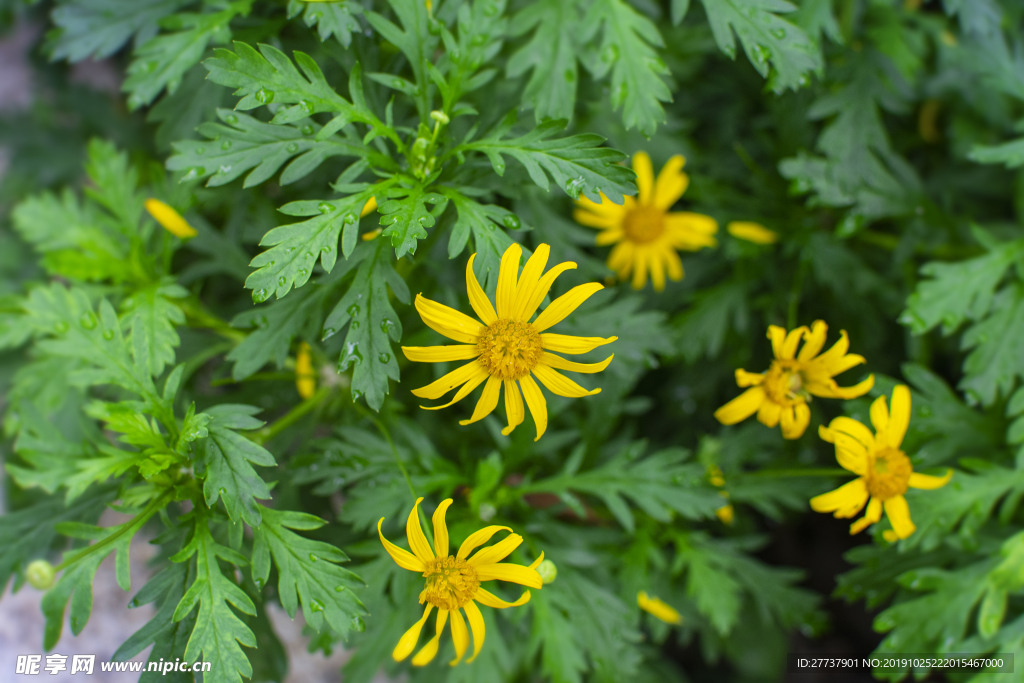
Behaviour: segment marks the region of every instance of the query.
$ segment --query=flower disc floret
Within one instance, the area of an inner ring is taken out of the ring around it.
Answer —
[[[488,326],[477,342],[478,359],[490,376],[505,380],[517,380],[528,375],[541,361],[544,349],[540,335],[530,323],[517,320],[501,319]]]
[[[451,610],[462,608],[471,601],[480,585],[480,581],[474,568],[466,560],[449,556],[432,560],[426,563],[426,571],[422,574],[426,579],[426,586],[421,597],[421,603],[426,602],[440,609]]]

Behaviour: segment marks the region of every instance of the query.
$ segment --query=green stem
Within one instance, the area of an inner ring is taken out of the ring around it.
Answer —
[[[221,336],[238,344],[248,336],[244,331],[231,327],[228,323],[206,310],[198,300],[192,299],[185,299],[180,305],[186,316],[186,323],[191,327],[210,329]]]
[[[330,387],[321,387],[317,392],[294,407],[275,421],[250,435],[250,439],[262,445],[318,407],[331,392]]]
[[[171,496],[171,491],[167,491],[159,497],[155,499],[138,515],[116,532],[70,557],[54,568],[54,571],[61,571],[78,561],[113,543],[119,538],[129,531],[137,531],[152,515],[156,513]]]

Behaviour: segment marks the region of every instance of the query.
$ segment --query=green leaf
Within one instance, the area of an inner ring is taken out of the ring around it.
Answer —
[[[531,599],[533,615],[533,625],[531,641],[531,649],[541,648],[541,668],[544,674],[557,683],[581,683],[583,674],[588,670],[585,654],[574,638],[573,623],[578,623],[574,605],[566,605],[567,600],[556,590],[542,590],[531,593]]]
[[[621,152],[598,146],[605,140],[596,134],[582,134],[559,138],[551,138],[566,127],[564,121],[546,121],[532,131],[515,139],[503,139],[512,124],[508,120],[489,137],[462,145],[462,149],[482,152],[487,155],[496,173],[503,176],[505,169],[503,155],[510,155],[524,165],[534,183],[547,191],[550,178],[568,194],[575,199],[582,195],[600,204],[602,193],[614,202],[622,202],[624,194],[635,195],[634,172],[618,164],[626,158]]]
[[[305,621],[319,631],[325,622],[338,635],[345,637],[361,615],[367,614],[366,609],[352,590],[364,584],[356,574],[337,565],[348,561],[348,557],[336,547],[324,542],[307,539],[289,530],[314,530],[326,524],[319,518],[309,514],[264,508],[262,512],[263,522],[254,532],[252,563],[253,580],[260,586],[265,585],[269,577],[271,556],[278,571],[278,596],[286,612],[294,618],[300,603]]]
[[[453,259],[462,253],[472,233],[474,241],[474,272],[483,289],[493,298],[495,295],[501,258],[513,241],[502,227],[515,228],[521,227],[521,222],[517,216],[503,207],[491,204],[483,205],[450,188],[438,188],[439,192],[451,200],[457,211],[457,217],[449,239],[448,256]]]
[[[398,48],[406,57],[415,77],[415,81],[420,91],[417,103],[421,119],[426,117],[428,80],[426,76],[426,65],[433,63],[433,55],[439,42],[437,37],[427,29],[429,19],[426,4],[418,0],[389,0],[388,4],[395,13],[402,25],[401,29],[383,16],[372,11],[366,12],[366,18],[380,36]]]
[[[144,210],[144,196],[137,191],[138,173],[129,163],[127,154],[118,150],[112,143],[94,138],[88,143],[88,160],[86,170],[93,186],[83,189],[86,195],[101,205],[113,216],[117,219],[116,228],[130,237],[138,232],[138,225]]]
[[[799,27],[779,17],[777,13],[793,12],[797,8],[785,0],[702,0],[716,42],[721,50],[731,58],[735,58],[736,49],[733,31],[737,35],[750,62],[761,75],[769,79],[769,86],[777,93],[802,87],[809,83],[809,73],[823,68],[822,59],[811,38]],[[770,79],[769,67],[772,71]]]
[[[749,324],[749,314],[746,287],[741,283],[727,282],[719,286],[700,292],[697,296],[692,308],[681,315],[676,325],[676,347],[688,363],[694,363],[704,357],[713,358],[718,355],[730,329],[742,334],[747,331]]]
[[[247,564],[243,556],[215,541],[207,525],[207,517],[196,515],[194,535],[184,549],[171,559],[178,563],[196,555],[196,578],[178,604],[173,616],[174,621],[180,622],[199,606],[195,624],[184,655],[186,661],[202,660],[220,663],[216,680],[234,683],[241,683],[242,677],[252,678],[252,667],[241,646],[256,647],[255,635],[232,610],[229,604],[246,614],[255,614],[255,605],[239,586],[221,572],[218,557],[240,567]]]
[[[687,569],[687,593],[696,600],[698,609],[708,619],[719,634],[728,635],[737,622],[742,602],[742,590],[740,584],[727,571],[730,563],[717,556],[710,553],[707,548],[697,547],[690,547],[679,554],[679,560]]]
[[[690,4],[690,0],[671,0],[671,16],[672,24],[677,26],[681,23],[689,9]]]
[[[198,126],[215,118],[217,109],[226,103],[229,95],[225,89],[206,79],[208,73],[202,66],[197,65],[187,71],[182,80],[182,85],[173,93],[166,95],[150,108],[146,117],[147,122],[158,124],[154,137],[158,150],[165,155],[174,142],[188,138],[194,138]]]
[[[723,501],[716,491],[705,485],[703,469],[699,464],[685,462],[689,457],[689,452],[683,449],[667,449],[642,457],[646,447],[646,442],[635,442],[604,464],[592,470],[580,473],[567,469],[560,475],[528,485],[528,491],[546,492],[566,496],[570,491],[592,495],[602,500],[610,512],[625,529],[631,533],[635,531],[635,518],[623,497],[629,499],[646,514],[658,521],[668,524],[674,511],[689,519],[710,518]]]
[[[989,407],[1001,394],[1004,398],[1009,397],[1018,376],[1024,377],[1024,365],[1021,361],[1020,340],[1024,338],[1024,290],[1018,285],[1005,288],[994,297],[990,316],[966,329],[960,346],[964,350],[972,350],[963,363],[965,376],[958,385],[971,398]]]
[[[1003,16],[1003,10],[997,0],[943,0],[943,7],[949,16],[957,15],[965,33],[983,36],[989,36],[1000,33]]]
[[[233,0],[221,11],[202,14],[180,13],[174,16],[171,27],[179,30],[173,33],[165,33],[150,39],[136,50],[133,62],[129,67],[123,89],[131,94],[128,100],[129,108],[134,109],[151,103],[165,88],[172,94],[178,87],[184,74],[200,61],[209,43],[225,43],[231,38],[230,22],[238,15],[248,15],[254,0]]]
[[[171,170],[185,170],[187,179],[209,178],[206,187],[215,187],[229,183],[251,169],[243,184],[245,188],[257,185],[272,177],[283,164],[294,157],[281,176],[281,184],[286,185],[305,177],[328,158],[334,156],[363,156],[369,152],[360,142],[342,140],[334,136],[320,142],[312,137],[322,127],[308,122],[303,125],[275,125],[261,122],[253,117],[226,109],[217,109],[217,116],[228,125],[209,122],[199,126],[198,132],[208,140],[177,142],[173,144],[175,154],[168,159],[167,168]]]
[[[360,265],[353,282],[346,294],[328,316],[324,326],[324,338],[331,336],[348,324],[349,328],[338,365],[339,372],[344,372],[352,365],[352,395],[354,400],[365,396],[368,405],[378,411],[389,391],[388,379],[399,380],[399,370],[391,343],[401,341],[402,325],[388,298],[388,286],[400,302],[408,304],[410,300],[408,287],[394,269],[390,249],[385,241],[378,239],[358,246],[354,257],[362,252]]]
[[[843,37],[837,20],[833,12],[833,0],[803,0],[793,16],[794,21],[815,41],[820,43],[824,35],[837,44],[843,44]]]
[[[251,463],[266,467],[277,465],[273,455],[261,446],[240,434],[235,430],[256,430],[265,423],[252,417],[261,410],[250,406],[230,404],[219,404],[204,411],[212,418],[208,425],[209,436],[198,443],[197,464],[204,470],[205,478],[203,488],[207,505],[211,507],[215,505],[218,497],[222,499],[229,516],[235,522],[241,520],[253,527],[259,526],[261,519],[261,507],[257,505],[256,499],[270,499],[271,495],[268,487],[253,468]]]
[[[611,70],[611,104],[614,109],[623,108],[623,121],[627,130],[635,126],[646,137],[653,135],[658,125],[665,122],[666,118],[661,102],[672,102],[672,94],[664,77],[669,74],[668,68],[652,47],[663,48],[664,43],[655,24],[632,8],[625,0],[598,0],[591,5],[581,28],[584,39],[588,39],[604,26],[599,54],[591,67],[596,79],[601,79]]]
[[[189,4],[189,0],[72,0],[54,8],[50,16],[57,28],[49,40],[52,58],[78,62],[90,57],[97,60],[104,59],[114,54],[127,42],[134,37],[136,46],[144,43],[157,34],[159,22],[183,6]]]
[[[352,34],[360,32],[360,25],[353,15],[361,13],[363,8],[358,4],[349,0],[321,3],[311,3],[300,0],[289,0],[288,9],[288,19],[293,18],[301,13],[302,19],[307,27],[317,26],[317,32],[321,41],[326,41],[333,35],[346,49],[350,46],[352,39]]]
[[[907,301],[907,308],[900,318],[900,322],[910,327],[912,334],[922,334],[942,323],[944,334],[951,334],[967,320],[982,320],[991,308],[996,289],[1010,265],[1024,256],[1024,239],[1000,244],[983,256],[954,263],[930,262],[921,267],[921,274],[930,278],[921,280]]]
[[[526,5],[514,16],[509,27],[509,35],[518,36],[533,30],[532,38],[507,59],[506,72],[509,78],[516,78],[532,70],[523,95],[524,104],[533,108],[538,122],[548,118],[571,119],[574,115],[578,75],[576,38],[580,31],[580,15],[575,3],[558,0],[540,0]]]
[[[381,215],[380,224],[385,227],[380,237],[388,237],[396,252],[396,258],[400,258],[407,254],[414,254],[419,240],[427,236],[426,228],[434,227],[436,215],[440,215],[447,203],[447,198],[443,195],[428,191],[423,184],[412,187],[393,186],[376,193],[385,200],[378,199],[379,204],[378,211]],[[435,205],[433,209],[428,209],[427,204]]]
[[[246,279],[246,287],[253,290],[253,301],[261,304],[273,295],[282,298],[294,287],[302,287],[309,279],[318,260],[326,272],[331,272],[336,263],[341,237],[341,248],[346,259],[354,247],[362,209],[373,195],[382,191],[377,185],[340,199],[319,201],[313,200],[292,202],[278,209],[285,215],[313,217],[305,221],[281,226],[268,231],[259,244],[272,247],[255,257],[249,265],[258,269]]]
[[[180,339],[174,327],[185,323],[184,311],[172,300],[187,297],[189,292],[171,281],[162,283],[155,283],[135,291],[131,298],[124,302],[125,313],[121,324],[130,330],[130,338],[135,364],[155,377],[161,375],[166,365],[175,363],[175,349],[180,343]]]

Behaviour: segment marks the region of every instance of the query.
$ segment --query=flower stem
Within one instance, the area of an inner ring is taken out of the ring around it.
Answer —
[[[155,499],[138,515],[129,522],[123,525],[120,530],[66,559],[54,568],[55,573],[61,571],[83,558],[88,556],[113,543],[130,530],[135,531],[159,510],[171,495],[171,491],[167,491]]]
[[[251,440],[262,445],[293,424],[320,405],[331,392],[331,387],[321,387],[316,393],[301,402],[275,421],[250,435]]]

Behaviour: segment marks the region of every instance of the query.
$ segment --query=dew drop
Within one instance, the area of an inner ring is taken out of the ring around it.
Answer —
[[[206,175],[206,169],[202,167],[193,167],[187,171],[185,175],[182,177],[182,181],[186,181],[194,179]]]
[[[286,151],[293,154],[297,152],[299,149],[299,145],[296,143],[291,143],[286,147]]]
[[[261,104],[267,104],[272,102],[274,98],[275,94],[274,92],[265,88],[262,88],[255,93],[255,99]]]
[[[620,53],[618,46],[613,44],[609,44],[600,52],[600,57],[603,62],[610,65],[619,59]]]
[[[323,328],[322,334],[321,341],[325,341],[336,333],[335,329],[331,327]]]
[[[336,207],[332,204],[328,202],[320,202],[318,206],[319,209],[322,214],[330,213],[336,210]]]
[[[309,272],[307,269],[300,269],[297,273],[298,280],[299,279],[304,279],[308,276]]]
[[[568,83],[574,83],[577,76],[575,70],[571,69],[566,69],[563,75],[564,79]]]
[[[236,115],[231,114],[231,115],[226,116],[225,119],[226,123],[233,125],[237,124],[239,119]]]
[[[350,212],[345,214],[343,218],[343,224],[346,225],[354,224],[358,218],[355,214]]]
[[[67,323],[63,321],[58,321],[54,326],[55,331],[59,334],[62,334],[68,331],[69,327]]]
[[[345,590],[345,586],[341,585],[337,586],[336,586],[334,590],[339,593],[344,591]]]
[[[322,253],[327,254],[331,253],[334,249],[330,246],[324,246],[320,249]]]
[[[296,106],[301,110],[308,116],[314,113],[314,106],[308,102],[302,99]]]
[[[102,337],[108,341],[113,340],[115,336],[115,332],[111,329],[107,329],[103,331]]]
[[[347,314],[352,317],[357,316],[360,312],[360,306],[357,304],[351,304],[346,310]]]
[[[269,294],[267,290],[263,288],[254,291],[252,296],[254,303],[261,303],[265,302],[269,298]]]
[[[309,553],[309,558],[311,562],[317,562],[319,559],[319,557],[313,553]]]
[[[394,327],[394,322],[386,318],[381,321],[380,326],[382,332],[390,334],[391,331]]]
[[[233,143],[229,140],[224,140],[226,141],[222,142],[220,146],[222,150],[227,150],[231,149]]]
[[[306,124],[308,125],[303,126],[301,130],[303,134],[307,136],[312,135],[315,131],[312,125]]]
[[[360,364],[363,359],[357,343],[351,342],[346,342],[344,350],[339,362],[339,372],[347,371],[350,366]]]
[[[629,88],[625,81],[616,85],[611,94],[611,102],[614,108],[617,108],[623,105],[629,96]]]
[[[323,603],[316,599],[310,599],[310,608],[312,612],[317,613],[324,611],[325,607],[324,607]]]
[[[513,230],[517,230],[521,228],[521,221],[517,215],[509,213],[503,217],[503,224],[508,228]]]
[[[773,29],[772,33],[775,37],[781,40],[786,37],[786,32],[784,28],[778,28],[774,30]]]
[[[386,364],[390,362],[391,358],[390,354],[385,353],[381,353],[378,357],[379,363]]]
[[[278,280],[278,285],[281,287],[287,286],[288,280],[286,276],[280,276]]]
[[[580,177],[566,181],[564,189],[567,194],[574,199],[578,199],[585,186],[585,181],[581,175]]]
[[[494,171],[499,175],[502,175],[504,172],[506,167],[504,163],[500,161],[498,161],[493,164]]]
[[[262,590],[264,583],[262,579],[260,578],[255,578],[254,580],[254,584],[255,584],[258,590]]]
[[[97,320],[95,316],[92,312],[87,312],[82,314],[80,321],[81,326],[86,329],[89,330],[95,329],[97,325]]]
[[[223,175],[229,174],[233,167],[230,165],[221,165],[218,170],[218,174]]]

